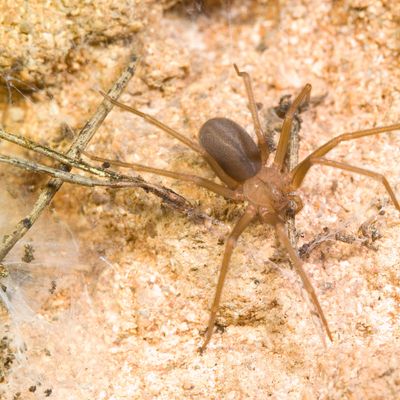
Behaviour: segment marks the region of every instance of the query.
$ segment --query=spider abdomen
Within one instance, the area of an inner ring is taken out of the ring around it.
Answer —
[[[239,182],[243,182],[257,174],[261,167],[261,156],[260,151],[255,143],[248,133],[240,126],[232,120],[225,118],[213,118],[204,123],[199,132],[199,141],[202,146],[213,159],[217,162],[227,175]]]

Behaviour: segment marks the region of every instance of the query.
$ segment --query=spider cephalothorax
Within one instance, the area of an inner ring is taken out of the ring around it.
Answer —
[[[294,196],[290,180],[286,174],[282,174],[272,167],[263,166],[257,174],[246,181],[243,185],[243,193],[245,198],[250,202],[256,206],[262,207],[274,212],[283,218],[287,215],[288,210],[294,208],[292,203]],[[297,195],[297,201],[301,200]]]

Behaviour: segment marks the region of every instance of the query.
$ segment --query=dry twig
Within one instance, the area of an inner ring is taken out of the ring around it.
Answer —
[[[194,219],[201,220],[208,218],[208,216],[198,211],[183,197],[168,188],[146,182],[140,177],[134,177],[126,175],[104,168],[100,168],[89,164],[79,158],[88,143],[102,123],[113,106],[108,100],[104,99],[92,117],[88,121],[75,140],[67,154],[63,154],[24,137],[9,133],[0,127],[0,138],[50,158],[61,163],[57,168],[50,167],[29,161],[0,154],[0,162],[38,173],[45,173],[52,177],[40,194],[38,199],[31,212],[17,224],[12,233],[5,235],[0,246],[0,262],[25,234],[35,222],[43,211],[49,204],[56,193],[64,182],[92,187],[97,186],[116,188],[138,187],[161,198],[165,204],[189,216]],[[109,96],[115,99],[120,95],[135,71],[137,57],[132,56],[127,66],[108,93]],[[69,172],[73,167],[105,179],[97,179]],[[8,274],[2,270],[0,277]],[[4,265],[0,264],[4,270]]]
[[[139,177],[134,177],[116,172],[109,169],[96,167],[89,164],[82,160],[73,159],[57,151],[23,137],[9,133],[0,128],[0,138],[48,157],[54,160],[61,162],[64,167],[59,168],[54,168],[9,156],[0,155],[0,163],[6,163],[27,170],[38,173],[45,173],[66,182],[90,187],[97,186],[103,186],[115,188],[130,187],[138,187],[154,194],[162,199],[166,204],[179,211],[192,217],[200,219],[206,218],[206,216],[194,209],[186,199],[165,187],[152,184],[145,181]],[[73,167],[103,178],[109,178],[109,181],[92,179],[81,175],[67,173]]]
[[[0,260],[3,260],[16,243],[21,239],[36,221],[42,212],[50,203],[52,199],[64,182],[56,178],[52,178],[39,195],[39,197],[30,213],[18,223],[11,233],[5,236],[2,241],[0,247]],[[67,154],[70,159],[76,159],[85,148],[112,108],[112,104],[104,99],[93,116],[89,119],[76,138]],[[127,66],[108,93],[112,98],[118,98],[135,72],[137,60],[136,56],[132,54]]]
[[[127,188],[138,187],[150,192],[163,199],[163,201],[172,207],[197,218],[205,218],[202,214],[194,209],[187,200],[178,194],[167,188],[146,182],[142,178],[119,174],[113,171],[95,167],[80,161],[70,159],[51,149],[52,158],[62,161],[67,167],[75,167],[83,170],[88,171],[97,176],[111,178],[107,180],[95,179],[85,176],[71,173],[63,169],[59,169],[14,157],[0,155],[0,163],[5,163],[23,169],[37,173],[45,173],[61,181],[88,187],[100,186],[114,188]],[[40,145],[35,143],[36,151]],[[0,137],[3,135],[0,129]],[[47,185],[51,185],[51,180]]]
[[[113,106],[108,100],[104,99],[96,111],[83,128],[71,146],[70,150],[65,155],[20,136],[14,135],[0,129],[0,137],[11,142],[44,155],[62,163],[59,168],[53,168],[27,161],[2,155],[0,158],[0,162],[6,163],[36,172],[48,173],[53,177],[47,184],[40,194],[38,199],[30,213],[20,221],[9,235],[5,235],[0,246],[0,261],[4,258],[14,246],[25,234],[35,222],[60,188],[63,182],[68,182],[88,186],[129,187],[139,187],[158,196],[170,206],[195,218],[204,218],[204,215],[196,211],[186,199],[167,188],[147,183],[143,179],[120,174],[116,172],[92,166],[78,158],[111,110]],[[115,99],[120,95],[135,72],[137,60],[136,56],[131,56],[129,63],[108,93],[109,96]],[[100,177],[107,178],[109,180],[101,180],[70,173],[72,166]],[[7,275],[2,272],[2,276]]]

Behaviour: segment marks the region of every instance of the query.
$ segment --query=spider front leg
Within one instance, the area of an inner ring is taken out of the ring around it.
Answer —
[[[342,134],[336,137],[335,137],[318,148],[308,156],[291,171],[292,179],[292,185],[295,190],[300,187],[308,171],[311,167],[313,165],[311,161],[313,159],[321,158],[322,157],[342,142],[352,140],[363,137],[375,135],[396,130],[400,130],[400,124],[396,124],[387,126],[375,128],[347,133]]]
[[[310,161],[311,165],[315,165],[317,164],[329,166],[339,169],[348,171],[356,173],[361,175],[368,176],[382,183],[387,191],[396,208],[400,211],[400,205],[391,186],[387,180],[384,175],[365,169],[353,166],[348,164],[322,158],[311,158]]]
[[[309,103],[312,86],[307,83],[300,93],[293,102],[290,107],[285,116],[277,148],[273,165],[279,170],[282,170],[288,146],[292,125],[293,119],[298,108],[305,103]]]
[[[219,276],[215,295],[211,309],[209,321],[206,333],[206,337],[204,342],[200,349],[201,354],[205,350],[210,340],[213,333],[216,318],[222,293],[223,287],[227,273],[230,260],[238,239],[246,228],[254,219],[258,211],[250,205],[233,229],[227,240],[224,254]]]

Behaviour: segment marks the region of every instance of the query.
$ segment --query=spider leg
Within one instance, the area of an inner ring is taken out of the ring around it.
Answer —
[[[113,104],[120,108],[139,116],[151,124],[157,127],[166,132],[189,147],[193,150],[201,154],[204,152],[200,145],[159,121],[150,115],[140,111],[136,109],[113,99],[105,93],[103,91],[99,91],[99,93]]]
[[[1,73],[0,75],[1,77],[4,81],[5,86],[6,86],[8,98],[8,104],[12,104],[12,93],[9,81],[8,82],[8,78],[4,77]]]
[[[365,169],[353,166],[346,163],[339,162],[323,158],[319,158],[311,158],[310,161],[311,165],[319,164],[329,166],[340,169],[356,173],[362,175],[368,176],[382,183],[387,191],[394,204],[396,208],[400,211],[400,205],[391,186],[385,177],[385,176],[379,173],[375,172]]]
[[[128,163],[116,160],[112,160],[99,157],[86,152],[82,153],[93,160],[102,162],[104,164],[108,164],[131,169],[138,171],[146,172],[168,177],[179,180],[192,183],[205,188],[226,198],[234,200],[238,200],[242,197],[240,193],[215,183],[214,182],[198,176],[189,174],[181,173],[150,167],[135,163]]]
[[[252,115],[253,122],[258,141],[258,146],[260,150],[261,154],[261,160],[263,166],[267,162],[269,154],[265,138],[260,122],[251,82],[250,75],[246,72],[239,70],[236,64],[233,65],[238,76],[242,77],[244,82],[249,102],[249,108]]]
[[[170,135],[183,143],[196,152],[200,154],[211,167],[220,179],[225,183],[232,189],[234,189],[239,185],[236,181],[226,174],[216,161],[197,143],[193,141],[149,115],[138,110],[113,99],[102,91],[98,92],[113,104],[121,108],[134,114],[139,116],[151,124],[159,128]]]
[[[39,91],[38,87],[37,87],[34,85],[29,84],[25,82],[24,81],[14,77],[13,76],[12,80],[23,85],[24,86],[29,90],[33,92],[35,92]],[[15,85],[12,86],[15,87]]]
[[[221,267],[214,299],[211,309],[209,321],[206,333],[206,337],[204,342],[200,349],[201,354],[205,350],[212,336],[221,297],[223,287],[232,253],[239,237],[245,229],[253,220],[257,214],[257,210],[250,205],[246,210],[233,229],[228,238],[226,243],[225,250]]]
[[[297,254],[295,250],[292,246],[288,237],[285,231],[285,227],[283,223],[279,222],[274,224],[279,239],[286,249],[293,264],[302,281],[303,285],[305,289],[308,293],[317,311],[319,317],[322,322],[328,336],[332,342],[332,335],[330,331],[329,326],[319,302],[317,296],[310,280],[307,274],[303,268],[302,262]]]
[[[292,122],[296,112],[302,105],[309,103],[310,99],[310,95],[312,87],[310,84],[306,84],[300,93],[295,99],[291,105],[285,116],[277,148],[273,165],[280,171],[283,167],[284,161],[286,154],[290,137],[291,130],[292,126]]]
[[[18,90],[18,87],[13,84],[12,80],[10,80],[10,84],[9,82],[10,87],[20,94],[25,100],[31,103],[32,103],[32,102],[29,97],[24,94],[19,88]]]
[[[367,136],[375,135],[396,130],[400,130],[400,124],[395,124],[387,126],[375,128],[347,133],[342,134],[332,139],[323,145],[318,148],[308,156],[301,162],[291,171],[293,188],[296,189],[300,187],[308,171],[312,165],[311,159],[314,159],[322,157],[339,144],[339,143]]]

